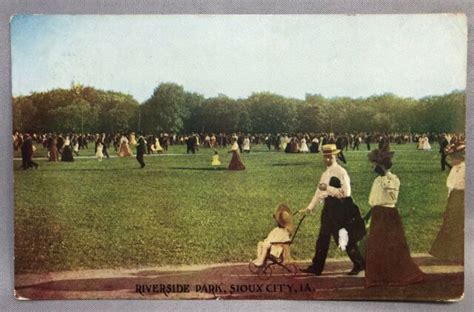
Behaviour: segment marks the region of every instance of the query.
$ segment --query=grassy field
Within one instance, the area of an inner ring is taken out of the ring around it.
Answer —
[[[21,161],[14,160],[15,210],[15,268],[17,273],[99,268],[155,266],[174,264],[193,264],[246,261],[253,258],[257,241],[263,238],[275,225],[271,216],[279,203],[286,203],[294,210],[306,207],[313,195],[324,167],[320,154],[289,154],[266,151],[265,146],[255,146],[252,153],[241,155],[248,170],[235,172],[225,170],[231,156],[224,150],[220,150],[222,166],[219,171],[210,167],[212,150],[202,149],[195,155],[186,155],[184,146],[173,146],[165,156],[145,157],[146,167],[141,170],[135,158],[115,158],[99,162],[94,159],[78,159],[73,163],[50,163],[45,160],[38,160],[39,170],[20,170]],[[391,145],[395,152],[393,172],[398,175],[402,183],[398,206],[403,221],[411,252],[427,252],[440,226],[447,199],[446,178],[448,173],[440,171],[437,146],[430,152],[417,151],[414,145]],[[367,159],[367,150],[346,152],[347,169],[352,181],[353,197],[364,215],[369,209],[367,202],[371,184],[375,176]],[[292,246],[292,255],[297,259],[307,259],[312,257],[320,219],[319,210],[305,219]],[[332,241],[329,257],[345,256]],[[93,150],[85,150],[81,155],[93,155]]]

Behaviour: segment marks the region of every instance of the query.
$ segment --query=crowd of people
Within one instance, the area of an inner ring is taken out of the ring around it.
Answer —
[[[130,157],[134,155],[133,148],[137,146],[138,137],[143,137],[143,142],[140,147],[139,155],[164,153],[168,151],[169,146],[176,145],[186,146],[186,153],[195,154],[201,148],[230,148],[230,152],[236,150],[240,153],[250,153],[254,145],[264,144],[269,150],[282,151],[288,153],[320,153],[323,145],[335,144],[340,152],[337,157],[343,164],[347,162],[344,152],[350,150],[360,150],[364,144],[369,152],[374,146],[380,149],[392,144],[403,144],[415,142],[418,150],[431,151],[431,143],[438,142],[440,147],[441,161],[441,170],[451,166],[446,162],[446,149],[448,145],[464,140],[464,134],[444,134],[427,133],[423,134],[409,133],[378,133],[374,132],[356,133],[334,133],[258,134],[235,133],[231,134],[221,133],[216,134],[212,133],[171,134],[165,133],[154,134],[116,133],[88,134],[73,133],[69,134],[55,134],[51,133],[37,134],[24,134],[16,132],[13,135],[13,143],[15,151],[21,149],[23,161],[22,169],[38,168],[38,164],[33,161],[35,144],[43,146],[48,151],[47,156],[51,162],[62,161],[69,162],[74,161],[74,156],[79,156],[82,150],[87,150],[90,145],[94,145],[94,154],[99,161],[105,158],[110,158],[109,152],[112,147],[118,157]],[[140,166],[144,167],[141,160],[139,160]]]
[[[133,157],[132,145],[136,148],[136,158],[141,168],[145,167],[144,154],[165,153],[170,145],[186,145],[188,153],[196,153],[200,147],[214,149],[211,166],[217,167],[221,165],[217,147],[229,147],[232,155],[228,170],[246,170],[241,158],[241,153],[250,153],[252,144],[265,144],[269,150],[273,149],[290,153],[321,153],[326,166],[311,202],[299,212],[310,213],[322,202],[321,222],[312,264],[302,271],[316,275],[322,275],[331,238],[346,252],[354,266],[348,274],[355,275],[365,270],[366,286],[381,286],[406,285],[423,281],[425,276],[411,257],[400,216],[396,207],[401,180],[391,171],[394,152],[390,150],[390,144],[402,144],[415,141],[419,150],[431,150],[430,142],[438,141],[441,155],[441,170],[450,169],[447,184],[449,196],[442,226],[430,250],[432,256],[463,264],[464,183],[465,167],[464,163],[465,147],[463,134],[394,134],[372,133],[344,134],[323,133],[317,134],[276,134],[254,135],[237,133],[229,135],[221,133],[217,136],[212,134],[169,135],[165,133],[157,135],[129,134],[40,134],[26,134],[14,133],[13,138],[14,149],[21,150],[23,169],[38,168],[38,164],[32,160],[36,144],[41,144],[48,152],[48,161],[74,161],[74,157],[93,143],[96,159],[110,158],[109,149],[113,148],[119,157]],[[343,152],[349,149],[356,150],[363,141],[367,145],[368,158],[378,176],[374,181],[368,198],[371,219],[365,254],[359,252],[358,243],[367,233],[358,206],[353,202],[349,174],[337,161],[346,162]],[[291,235],[291,226],[287,227],[284,211],[279,211],[277,219],[279,226],[268,236],[288,239]],[[264,265],[265,255],[271,248],[271,243],[259,242],[255,265]],[[377,144],[376,149],[371,149],[371,144]]]

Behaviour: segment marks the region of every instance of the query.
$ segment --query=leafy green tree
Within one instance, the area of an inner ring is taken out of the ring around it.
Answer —
[[[185,95],[185,102],[184,100],[185,109],[190,113],[185,117],[183,119],[183,130],[185,133],[198,132],[205,126],[203,122],[203,105],[205,98],[202,94],[186,92]]]
[[[210,132],[230,132],[239,128],[239,113],[235,100],[221,94],[216,97],[208,99],[203,103],[202,109],[201,120],[202,126],[201,131]]]
[[[59,107],[52,111],[51,114],[55,117],[53,122],[55,131],[60,132],[80,132],[82,133],[97,130],[98,112],[97,108],[93,107],[90,103],[83,99],[75,99],[70,105]]]
[[[292,132],[296,126],[296,107],[293,102],[290,101],[282,96],[266,92],[254,93],[246,100],[249,114],[250,114],[252,122],[252,128],[255,133],[263,133],[270,132],[275,133]]]
[[[456,91],[440,96],[428,96],[419,100],[399,97],[392,94],[375,95],[367,98],[352,99],[347,97],[325,98],[318,94],[307,94],[304,101],[285,97],[267,92],[255,93],[245,99],[233,99],[224,95],[206,99],[203,95],[184,91],[182,86],[172,83],[164,83],[155,88],[152,96],[141,105],[130,95],[111,91],[105,91],[73,83],[69,89],[56,89],[13,98],[13,127],[21,131],[36,132],[70,131],[99,132],[135,131],[154,132],[166,131],[171,132],[247,132],[264,133],[321,132],[326,131],[341,132],[390,131],[409,132],[463,132],[465,127],[466,100],[464,91]]]
[[[144,103],[142,108],[143,124],[143,128],[147,131],[152,132],[157,131],[178,132],[183,129],[183,120],[189,118],[190,114],[185,105],[186,96],[183,87],[173,83],[161,83],[154,91],[152,96]]]

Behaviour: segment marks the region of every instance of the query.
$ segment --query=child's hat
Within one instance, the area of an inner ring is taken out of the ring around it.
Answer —
[[[280,226],[284,228],[290,232],[292,232],[294,228],[293,214],[288,206],[284,204],[280,204],[277,209],[274,215],[274,217],[276,221],[279,225]]]

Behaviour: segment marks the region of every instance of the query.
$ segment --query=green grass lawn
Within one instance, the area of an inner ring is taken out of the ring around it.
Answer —
[[[168,152],[181,155],[145,157],[146,167],[141,170],[135,158],[115,158],[99,162],[94,159],[78,159],[73,163],[50,163],[45,160],[38,160],[39,170],[20,170],[21,161],[14,161],[15,211],[15,268],[17,273],[121,267],[130,267],[246,261],[254,257],[256,245],[276,225],[271,216],[279,203],[287,203],[293,211],[306,207],[313,195],[324,167],[321,154],[291,154],[267,152],[265,146],[255,146],[252,153],[241,155],[248,170],[237,172],[224,170],[232,157],[224,149],[220,150],[222,170],[210,168],[212,150],[202,149],[195,155],[186,155],[186,146],[172,146]],[[393,172],[398,175],[402,183],[398,206],[403,221],[408,242],[412,252],[427,252],[440,226],[447,199],[446,178],[448,172],[441,172],[436,145],[431,152],[417,151],[413,145],[391,145],[395,152]],[[375,176],[367,159],[367,151],[363,149],[359,152],[345,152],[348,163],[346,167],[351,178],[353,197],[364,215],[369,209],[367,202],[371,185]],[[317,211],[305,219],[291,248],[293,257],[297,259],[312,258],[320,219],[320,206]],[[345,256],[332,241],[329,257]],[[85,150],[81,155],[93,155],[93,150]],[[45,155],[40,148],[36,153]]]

